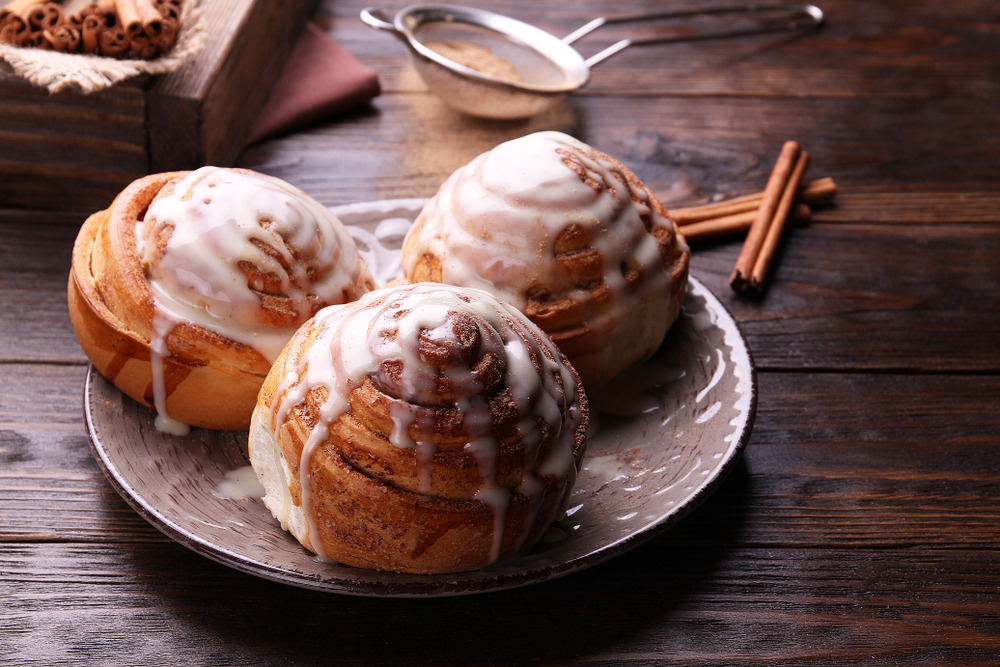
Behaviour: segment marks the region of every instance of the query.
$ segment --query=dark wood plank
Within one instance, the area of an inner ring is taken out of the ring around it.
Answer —
[[[495,665],[733,665],[749,661],[781,665],[919,664],[984,666],[1000,658],[1000,606],[993,592],[1000,583],[995,551],[898,550],[824,554],[798,549],[687,548],[664,539],[589,571],[536,586],[478,597],[429,600],[386,600],[341,597],[277,585],[231,571],[173,544],[120,546],[43,544],[0,545],[0,589],[7,621],[0,645],[11,655],[48,657],[48,664],[328,665],[333,652],[339,665],[381,664],[490,666]]]
[[[529,132],[552,129],[567,132],[622,160],[669,205],[680,206],[763,189],[782,142],[794,138],[812,155],[809,177],[832,176],[846,195],[856,190],[897,191],[919,184],[930,192],[995,192],[1000,176],[995,136],[1000,136],[1000,104],[986,100],[832,99],[656,98],[642,99],[587,97],[571,98],[537,118],[520,122],[499,123],[469,118],[449,109],[429,93],[413,93],[378,97],[372,107],[305,132],[249,148],[240,156],[239,165],[285,178],[328,205],[383,199],[431,196],[450,173],[487,149]],[[966,119],[959,126],[952,119]]]
[[[51,94],[16,77],[7,66],[0,68],[0,206],[88,212],[108,205],[118,191],[134,179],[152,172],[194,168],[207,164],[231,165],[242,147],[305,22],[317,4],[316,0],[274,3],[257,0],[214,0],[201,4],[201,15],[208,38],[205,46],[178,70],[160,77],[140,77],[96,94],[84,94],[74,87]]]
[[[701,521],[682,522],[671,537],[682,542],[833,548],[897,547],[994,548],[1000,547],[1000,514],[993,499],[1000,491],[993,473],[1000,465],[1000,415],[988,406],[1000,400],[1000,380],[995,376],[911,376],[854,374],[762,373],[758,414],[743,463],[700,514]]]
[[[83,393],[86,367],[82,365],[36,364],[21,365],[0,363],[0,488],[0,542],[45,541],[74,541],[167,540],[123,501],[107,481],[93,458],[83,420]]]
[[[850,191],[838,193],[835,204],[816,211],[813,219],[820,222],[876,222],[880,224],[956,224],[1000,223],[1000,192],[996,189],[969,189],[965,191],[950,191],[936,192],[926,186],[915,186],[890,192],[873,192],[866,188],[855,186]]]
[[[880,370],[997,372],[1000,367],[1000,291],[1000,226],[897,226],[817,225],[791,230],[773,272],[771,285],[762,299],[748,299],[736,294],[727,285],[741,243],[737,241],[694,250],[692,270],[718,295],[739,321],[760,369],[863,369]]]
[[[995,30],[995,5],[988,0],[929,4],[916,7],[904,0],[867,3],[836,0],[818,3],[827,13],[827,22],[819,32],[796,40],[777,35],[688,44],[633,47],[594,67],[592,79],[583,92],[587,95],[681,96],[828,97],[931,99],[949,97],[998,98],[1000,91],[1000,37]],[[418,80],[405,71],[408,53],[404,45],[365,26],[357,17],[364,2],[323,3],[317,15],[326,20],[336,38],[382,74],[388,92],[410,92],[424,88]],[[598,16],[618,16],[663,10],[663,3],[652,0],[625,3],[581,2],[560,5],[556,12],[547,4],[523,0],[490,3],[489,10],[507,15],[563,37]],[[666,25],[651,24],[608,26],[577,42],[578,50],[587,57],[623,38],[677,32]],[[391,13],[403,7],[383,7]]]
[[[723,301],[740,322],[760,369],[869,369],[926,372],[956,371],[997,372],[1000,360],[1000,225],[865,225],[816,223],[790,231],[773,275],[771,287],[763,299],[747,299],[732,293],[727,284],[741,242],[737,240],[695,246],[692,269]],[[0,297],[12,316],[0,319],[0,360],[82,363],[86,361],[71,328],[65,298],[71,245],[79,225],[78,217],[9,216],[0,243]]]
[[[762,189],[781,142],[796,138],[813,156],[810,176],[832,175],[842,188],[835,202],[787,235],[771,287],[761,299],[743,299],[727,287],[740,240],[728,239],[695,246],[692,271],[719,295],[741,324],[757,361],[760,393],[755,428],[742,460],[718,491],[682,522],[645,545],[591,570],[526,588],[482,596],[434,600],[380,600],[334,596],[259,580],[208,560],[164,537],[119,498],[92,459],[81,412],[86,360],[72,334],[64,299],[70,247],[85,214],[50,216],[0,210],[0,664],[321,665],[647,665],[994,665],[1000,662],[1000,415],[1000,199],[1000,20],[993,0],[938,3],[824,1],[829,24],[806,39],[755,39],[630,50],[595,68],[592,84],[546,115],[526,122],[494,123],[458,117],[427,92],[406,63],[403,44],[361,24],[361,0],[321,3],[320,24],[381,75],[385,93],[367,107],[242,152],[239,164],[284,178],[328,204],[431,195],[450,172],[499,142],[543,128],[566,131],[622,159],[671,205],[685,205]],[[502,0],[489,6],[563,35],[595,16],[663,8],[657,0],[560,4]],[[38,101],[22,94],[0,100],[0,145],[29,124]],[[80,183],[64,172],[29,195],[59,199],[63,189],[101,181],[116,168],[98,161]],[[0,174],[0,198],[26,186],[16,166]],[[633,30],[621,27],[585,42],[592,51]],[[101,125],[117,113],[96,103],[85,111]],[[114,136],[96,128],[90,145],[104,150]]]
[[[147,170],[151,173],[195,168],[204,165],[230,166],[235,160],[284,65],[305,22],[317,6],[317,0],[300,0],[278,3],[241,0],[217,0],[202,6],[211,36],[204,50],[185,67],[152,83],[148,96],[149,113],[150,161]]]
[[[3,230],[0,240],[0,350],[0,362],[31,360],[35,361],[85,363],[86,357],[76,340],[69,317],[66,292],[70,266],[73,241],[83,221],[83,216],[67,214],[8,212],[0,212],[0,226]]]
[[[144,92],[141,86],[131,83],[89,95],[68,94],[52,95],[12,75],[0,73],[0,206],[31,207],[44,203],[47,209],[82,211],[105,205],[115,193],[148,169],[148,157]]]
[[[671,540],[698,545],[735,544],[765,548],[775,544],[798,548],[900,548],[916,546],[943,548],[1000,548],[1000,489],[990,471],[1000,468],[1000,417],[994,408],[1000,398],[1000,379],[996,376],[949,376],[770,373],[761,375],[758,415],[744,460],[696,520],[687,520],[671,533]],[[4,364],[0,400],[0,541],[119,541],[163,539],[116,496],[92,459],[82,418],[83,366]]]

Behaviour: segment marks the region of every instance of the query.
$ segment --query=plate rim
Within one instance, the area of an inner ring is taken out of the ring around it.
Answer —
[[[646,526],[589,552],[566,560],[520,571],[498,571],[488,578],[447,581],[448,575],[406,575],[406,580],[378,581],[379,572],[370,571],[373,579],[355,580],[336,577],[318,578],[298,575],[287,570],[238,554],[203,537],[193,534],[163,514],[132,487],[99,441],[92,411],[92,384],[97,370],[90,363],[86,376],[83,397],[83,406],[90,447],[100,468],[116,492],[144,519],[174,541],[205,557],[244,573],[292,586],[325,592],[366,597],[392,597],[397,598],[457,596],[507,590],[565,576],[606,562],[655,538],[687,517],[724,482],[739,460],[751,436],[756,416],[758,396],[758,379],[752,353],[739,325],[725,306],[712,291],[693,275],[689,275],[688,289],[705,298],[716,317],[713,326],[733,332],[739,345],[731,347],[735,367],[746,366],[748,387],[740,400],[749,401],[737,427],[739,434],[726,450],[722,461],[697,489],[669,512]],[[371,201],[370,207],[389,210],[408,207],[421,199]],[[364,203],[333,208],[360,210]],[[509,564],[517,559],[516,555],[503,562]],[[466,573],[457,573],[450,576],[461,577]]]

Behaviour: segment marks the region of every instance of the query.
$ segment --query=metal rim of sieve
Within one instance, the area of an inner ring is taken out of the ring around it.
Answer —
[[[362,11],[361,17],[369,26],[392,33],[408,45],[413,55],[468,78],[512,89],[543,93],[567,93],[582,87],[589,79],[589,68],[578,52],[548,32],[506,16],[470,7],[438,4],[406,6],[390,21],[380,9],[369,8]],[[563,82],[558,85],[543,85],[528,83],[516,83],[497,78],[455,62],[425,46],[417,34],[423,26],[435,23],[455,24],[483,28],[505,39],[523,46],[535,52],[557,67],[562,72]]]
[[[443,4],[420,4],[402,8],[391,21],[379,8],[369,7],[360,12],[362,20],[371,27],[391,33],[404,42],[421,68],[427,68],[421,74],[430,87],[444,102],[475,116],[501,118],[517,118],[532,115],[587,84],[590,78],[590,68],[630,46],[699,41],[816,28],[826,20],[822,10],[810,4],[761,3],[742,6],[717,6],[594,19],[563,39],[516,19],[477,8]],[[561,79],[558,83],[514,82],[496,77],[453,61],[426,46],[418,34],[427,25],[440,24],[481,29],[535,53],[560,72]],[[752,27],[710,32],[621,40],[585,60],[570,44],[605,25],[679,19],[705,15],[741,14],[745,15],[783,13],[785,17]],[[507,94],[508,109],[484,111],[479,105],[456,100],[463,82],[496,95]],[[436,72],[431,78],[425,74],[430,71]]]

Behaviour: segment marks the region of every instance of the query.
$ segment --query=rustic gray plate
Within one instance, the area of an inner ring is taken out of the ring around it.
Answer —
[[[197,552],[243,572],[302,587],[354,595],[406,597],[462,595],[517,587],[568,574],[607,560],[646,541],[678,522],[719,486],[749,438],[756,407],[756,379],[750,354],[736,323],[715,296],[695,278],[691,279],[681,315],[656,356],[627,372],[607,390],[591,395],[595,427],[567,515],[533,549],[486,569],[450,575],[413,575],[376,572],[318,561],[279,526],[258,498],[233,499],[225,487],[235,472],[247,467],[245,433],[193,429],[190,435],[178,438],[156,431],[152,412],[124,395],[91,368],[86,379],[84,409],[94,454],[113,486],[136,511],[171,538]],[[373,264],[383,263],[382,279],[391,273],[392,249],[424,200],[399,200],[347,206],[334,209],[355,232]]]

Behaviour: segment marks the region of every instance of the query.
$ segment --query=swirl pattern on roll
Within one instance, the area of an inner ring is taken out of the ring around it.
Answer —
[[[564,507],[584,450],[589,416],[586,398],[575,371],[548,338],[519,312],[482,291],[437,284],[417,284],[372,291],[353,303],[323,309],[293,337],[266,379],[250,433],[250,458],[267,492],[265,503],[280,522],[311,550],[330,560],[376,569],[415,572],[444,572],[480,568],[534,543]]]
[[[182,433],[186,424],[225,429],[247,429],[261,383],[272,363],[298,326],[323,307],[354,299],[376,286],[349,233],[332,212],[301,191],[276,178],[244,170],[205,167],[195,171],[154,174],[131,183],[106,210],[92,215],[80,230],[75,247],[69,287],[70,310],[77,336],[97,370],[130,396],[158,410],[158,426]]]
[[[298,327],[322,307],[354,300],[371,286],[351,236],[329,209],[282,180],[261,174],[206,166],[166,185],[151,203],[143,219],[136,224],[136,246],[159,308],[181,312],[186,318],[236,340],[245,339],[272,361],[290,336],[286,329]],[[283,329],[274,345],[266,337],[267,327]]]
[[[499,145],[453,173],[421,212],[405,240],[402,259],[404,280],[411,282],[432,281],[484,289],[522,310],[560,346],[588,385],[599,384],[654,351],[677,316],[686,287],[690,252],[659,199],[622,163],[563,133],[540,132]]]

